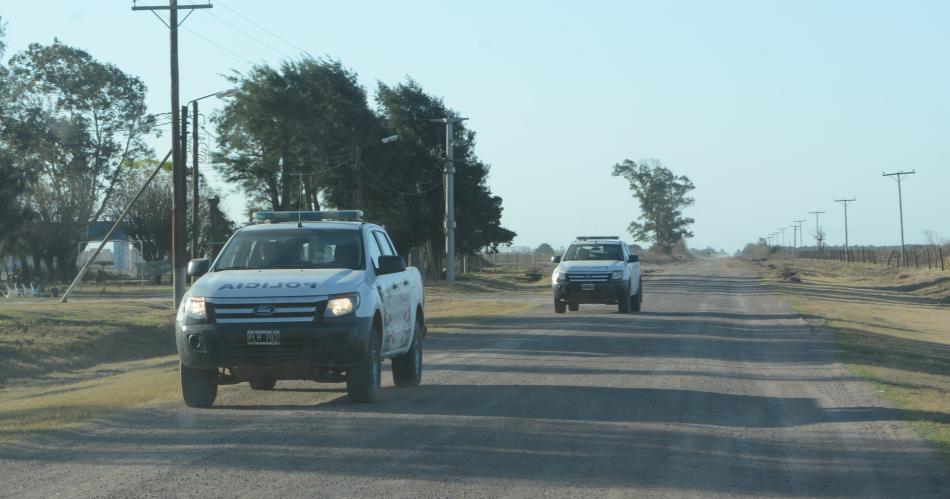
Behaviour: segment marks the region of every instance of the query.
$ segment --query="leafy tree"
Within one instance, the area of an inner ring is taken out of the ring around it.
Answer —
[[[10,74],[6,67],[0,65],[0,180],[0,252],[0,256],[18,252],[18,231],[28,216],[25,204],[24,192],[34,176],[35,171],[19,160],[22,146],[29,144],[34,131],[27,127],[20,126],[10,109],[14,98]],[[4,54],[5,45],[4,38],[6,25],[0,17],[0,59]]]
[[[142,193],[138,200],[129,210],[124,221],[127,233],[136,244],[140,243],[145,261],[170,260],[172,215],[172,177],[169,165],[160,171]],[[145,159],[130,165],[127,181],[117,188],[114,202],[105,213],[112,221],[117,218],[144,184],[158,163],[156,159]],[[199,203],[199,218],[202,222],[202,229],[199,235],[199,255],[210,254],[210,217],[214,216],[217,229],[216,238],[228,238],[236,226],[219,208],[212,214],[207,202]],[[220,195],[206,182],[200,182],[200,199],[207,200]],[[193,228],[188,223],[186,237],[189,242]],[[187,206],[191,208],[191,190],[187,194]]]
[[[366,143],[377,133],[379,122],[368,106],[365,91],[358,84],[356,75],[337,62],[305,58],[297,62],[285,62],[278,69],[258,65],[246,75],[235,75],[230,79],[241,90],[215,118],[219,146],[226,152],[213,155],[219,170],[226,180],[239,183],[251,197],[252,204],[283,210],[319,206],[319,193],[332,188],[337,195],[345,189],[348,201],[352,201],[355,184],[352,157],[356,147]]]
[[[546,243],[541,243],[534,251],[535,254],[543,256],[551,256],[555,254],[555,252],[553,248],[550,244]]]
[[[412,224],[403,223],[409,247],[426,246],[435,268],[441,268],[441,256],[444,251],[443,221],[444,213],[444,198],[441,184],[445,138],[443,125],[429,121],[434,117],[460,117],[457,112],[446,107],[441,99],[427,94],[416,81],[408,81],[391,87],[380,83],[375,95],[386,128],[400,135],[400,148],[392,150],[399,155],[390,160],[400,163],[396,174],[385,176],[391,183],[387,188],[400,191],[402,205]],[[476,134],[460,123],[455,126],[454,149],[456,164],[455,186],[456,220],[456,249],[459,254],[472,254],[484,248],[497,252],[499,245],[511,243],[516,233],[501,226],[502,198],[492,195],[487,183],[489,167],[474,154]],[[377,166],[377,177],[392,166],[387,163]],[[373,172],[369,168],[366,174],[372,176]],[[379,185],[380,191],[387,189]]]
[[[17,168],[35,172],[35,178],[26,195],[26,203],[34,219],[20,232],[35,258],[45,263],[48,270],[52,271],[54,261],[59,260],[59,277],[64,280],[75,265],[77,246],[87,225],[97,220],[113,200],[114,192],[124,179],[124,163],[145,156],[149,151],[142,138],[153,128],[154,119],[145,113],[145,86],[140,79],[127,75],[115,66],[98,61],[85,51],[57,42],[47,46],[33,44],[11,59],[9,71],[10,98],[6,107],[9,129],[5,128],[6,147],[13,151]]]
[[[612,175],[626,178],[634,197],[639,201],[641,213],[637,220],[631,222],[628,227],[629,232],[637,239],[643,241],[651,241],[660,251],[669,254],[678,240],[694,236],[689,227],[695,219],[683,216],[682,209],[693,204],[695,200],[687,195],[695,188],[689,178],[684,175],[678,176],[654,159],[643,160],[638,163],[627,159],[613,166]]]
[[[444,129],[429,118],[457,114],[412,81],[392,87],[380,83],[375,96],[378,106],[376,113],[368,107],[364,89],[358,85],[356,75],[338,62],[306,58],[298,62],[286,62],[278,68],[259,66],[246,75],[236,75],[231,79],[241,91],[215,119],[219,145],[225,152],[213,156],[225,179],[240,183],[250,197],[250,204],[275,209],[318,208],[321,203],[330,207],[363,209],[369,219],[386,226],[402,253],[424,247],[429,270],[441,268],[441,255],[444,250],[443,222],[444,208],[442,177],[444,146]],[[459,125],[456,138],[456,248],[461,255],[511,242],[515,234],[501,226],[502,199],[491,194],[486,182],[489,167],[474,156],[475,133]],[[398,133],[399,141],[384,145],[378,139]]]

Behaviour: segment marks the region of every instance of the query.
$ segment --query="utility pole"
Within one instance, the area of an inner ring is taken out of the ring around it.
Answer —
[[[797,225],[799,237],[799,245],[803,247],[804,245],[804,237],[803,226],[802,224],[806,221],[808,221],[806,219],[802,219],[800,220],[793,220]]]
[[[446,281],[455,282],[455,230],[456,226],[454,210],[454,176],[455,172],[454,157],[454,124],[467,120],[467,118],[454,118],[447,117],[436,119],[431,119],[432,122],[444,123],[446,127],[446,165],[444,173],[445,213],[446,253],[447,258],[446,273]]]
[[[200,230],[199,207],[199,145],[198,122],[199,118],[198,107],[198,101],[194,100],[192,104],[192,167],[192,221],[191,258],[195,259],[199,257],[198,250],[198,243]]]
[[[847,261],[850,261],[849,241],[848,226],[848,217],[847,213],[848,203],[856,201],[856,198],[852,198],[848,199],[840,198],[842,199],[836,199],[833,201],[842,203],[844,208],[845,237],[845,243],[846,257]]]
[[[782,237],[781,239],[782,243],[782,247],[785,247],[785,234],[786,228],[784,227],[778,229],[781,233]]]
[[[169,19],[167,23],[163,20],[170,32],[170,59],[172,142],[173,182],[172,255],[174,302],[177,308],[185,292],[186,265],[185,258],[185,222],[186,198],[185,159],[181,145],[181,135],[179,115],[179,80],[178,57],[178,11],[211,8],[212,4],[194,5],[178,5],[177,0],[169,0],[168,6],[143,6],[133,5],[132,11],[148,10],[157,15],[156,11],[169,10]]]
[[[819,223],[819,215],[826,213],[823,211],[813,211],[808,213],[815,215],[816,225],[816,242],[817,248],[819,253],[821,253],[822,247],[822,240],[823,240]]]
[[[909,171],[901,171],[890,173],[882,173],[882,176],[891,176],[896,177],[898,186],[899,200],[900,227],[901,237],[901,263],[903,263],[906,257],[902,208],[902,190],[901,185],[903,176],[911,175],[917,173],[913,170]]]
[[[354,162],[356,189],[355,196],[356,202],[352,209],[363,209],[362,175],[360,170],[361,152],[361,147],[357,146],[356,145],[354,153]]]

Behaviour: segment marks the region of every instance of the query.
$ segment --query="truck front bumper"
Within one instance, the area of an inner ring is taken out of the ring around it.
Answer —
[[[202,369],[252,367],[277,367],[295,365],[308,365],[317,367],[340,368],[351,367],[360,363],[367,353],[369,336],[372,332],[372,317],[360,318],[347,318],[329,319],[312,323],[228,324],[176,324],[176,345],[182,362],[189,367]],[[249,345],[247,341],[248,330],[277,330],[280,334],[280,345]]]
[[[610,304],[615,303],[624,296],[630,294],[625,282],[609,282],[585,283],[569,282],[556,284],[554,288],[554,298],[564,302],[581,304],[598,303]]]

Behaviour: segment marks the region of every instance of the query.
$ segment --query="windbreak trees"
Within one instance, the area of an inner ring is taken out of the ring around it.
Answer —
[[[281,210],[318,209],[321,204],[336,208],[364,209],[367,219],[385,225],[403,254],[420,248],[430,276],[438,275],[444,246],[444,184],[445,128],[430,119],[458,115],[438,98],[429,95],[413,80],[393,86],[380,83],[375,93],[377,108],[375,112],[368,107],[364,89],[358,85],[356,75],[337,62],[309,58],[275,67],[259,66],[246,75],[237,75],[232,80],[241,90],[215,119],[221,152],[214,157],[225,179],[240,183],[248,194],[252,205]],[[501,226],[502,199],[492,194],[487,184],[488,166],[474,154],[475,133],[459,124],[455,136],[457,251],[465,254],[510,243],[515,234]],[[384,144],[380,139],[398,134],[398,140]]]
[[[367,143],[379,133],[379,120],[367,106],[365,90],[357,84],[356,75],[337,62],[306,58],[297,62],[285,62],[278,68],[258,65],[246,75],[236,75],[230,79],[240,90],[215,118],[220,152],[213,157],[226,180],[238,183],[249,195],[253,204],[279,210],[319,208],[320,192],[328,189],[336,200],[349,204],[353,202],[356,187],[354,157],[356,147]]]

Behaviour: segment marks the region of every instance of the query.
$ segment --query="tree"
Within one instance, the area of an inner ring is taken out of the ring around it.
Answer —
[[[356,147],[365,144],[378,135],[379,121],[367,105],[365,90],[358,84],[356,74],[343,67],[339,62],[307,58],[294,62],[285,62],[278,68],[258,65],[246,75],[235,75],[230,79],[240,90],[215,118],[219,145],[225,152],[212,156],[226,180],[239,183],[250,196],[252,203],[278,210],[318,207],[320,191],[331,189],[338,199],[344,190],[348,201],[352,203],[355,187],[353,156]]]
[[[135,204],[131,206],[124,221],[127,233],[132,240],[141,245],[142,257],[147,261],[157,261],[171,258],[172,188],[171,165],[166,165],[145,189]],[[116,191],[115,201],[105,213],[112,220],[116,220],[146,181],[159,162],[155,159],[147,159],[136,162],[129,166],[130,172],[126,175],[127,179]],[[235,224],[219,209],[212,213],[207,203],[201,203],[199,207],[199,218],[202,222],[203,229],[199,235],[199,255],[210,254],[211,235],[209,231],[211,217],[215,217],[216,233],[214,237],[220,240],[225,239],[234,231]],[[203,181],[200,185],[200,199],[210,199],[220,194]],[[189,223],[186,233],[186,239],[190,241],[192,228]],[[191,207],[191,190],[187,194],[187,206]]]
[[[68,271],[74,270],[78,244],[88,223],[96,222],[112,201],[115,190],[123,182],[124,164],[150,153],[142,138],[153,129],[154,118],[146,114],[145,86],[140,79],[127,75],[115,66],[98,61],[85,51],[57,42],[47,46],[33,44],[11,59],[9,73],[9,98],[6,103],[9,132],[5,132],[5,147],[14,152],[15,164],[22,170],[34,172],[34,179],[26,193],[26,203],[33,220],[24,226],[21,234],[35,259],[43,261],[51,274],[57,260],[59,279],[66,279]]]
[[[14,98],[10,74],[6,67],[0,65],[0,180],[0,254],[0,263],[5,255],[18,252],[20,240],[18,231],[26,220],[29,212],[26,208],[25,191],[34,178],[34,171],[18,159],[23,146],[30,143],[34,130],[19,125],[11,111]],[[5,23],[0,17],[0,60],[4,54]]]
[[[246,75],[236,75],[232,80],[241,90],[215,119],[219,146],[226,152],[213,156],[225,179],[240,183],[249,195],[251,205],[282,209],[330,207],[363,209],[368,219],[386,226],[402,254],[423,247],[429,271],[441,268],[441,256],[444,249],[443,219],[444,205],[442,178],[444,143],[443,127],[430,121],[433,116],[458,116],[438,98],[426,94],[414,80],[391,87],[380,83],[375,96],[378,106],[376,113],[368,107],[364,89],[360,87],[355,74],[337,62],[307,58],[276,67],[258,66]],[[459,254],[470,254],[510,242],[515,234],[501,226],[502,199],[493,195],[487,185],[488,166],[474,155],[475,133],[459,125],[456,138],[456,209],[459,214],[455,245]],[[399,141],[384,145],[378,139],[397,133]]]
[[[687,195],[695,187],[686,175],[677,176],[655,159],[642,160],[638,163],[627,159],[613,166],[612,176],[619,176],[626,179],[633,194],[640,204],[641,216],[629,224],[628,230],[637,240],[653,242],[660,251],[669,254],[677,241],[694,235],[688,228],[695,220],[682,215],[682,209],[693,204],[695,200]]]
[[[367,175],[387,179],[390,183],[386,186],[379,184],[375,187],[381,194],[387,190],[399,197],[405,214],[413,223],[402,223],[409,247],[425,246],[435,268],[441,268],[441,256],[444,251],[443,219],[445,214],[443,192],[441,184],[445,143],[445,135],[443,125],[429,121],[434,117],[459,118],[459,113],[445,106],[441,99],[426,93],[418,83],[411,79],[394,86],[378,85],[376,97],[385,128],[400,135],[399,148],[393,148],[390,160],[399,164],[393,175],[382,175],[393,166],[391,162],[367,167]],[[454,140],[456,168],[455,183],[457,223],[456,234],[456,251],[461,254],[472,254],[483,249],[496,252],[500,244],[510,244],[516,234],[501,225],[502,199],[492,194],[486,182],[490,168],[474,154],[476,134],[465,127],[464,123],[457,123]]]
[[[534,250],[534,254],[542,256],[551,256],[555,254],[555,252],[553,248],[550,244],[546,243],[542,243]]]

